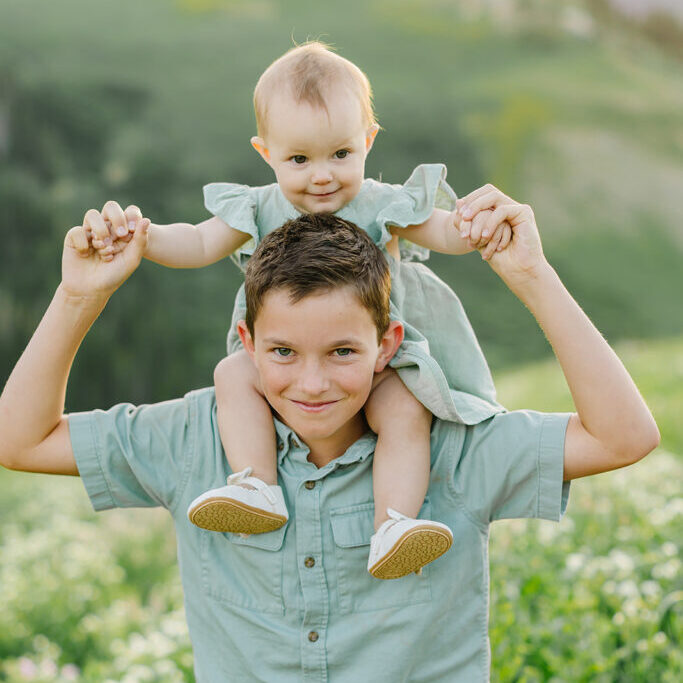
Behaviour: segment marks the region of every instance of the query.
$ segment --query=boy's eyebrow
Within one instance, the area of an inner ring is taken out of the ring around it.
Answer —
[[[271,345],[285,347],[290,347],[292,343],[277,338],[271,337],[263,338],[263,342],[268,345]]]
[[[336,340],[329,344],[330,348],[335,348],[349,346],[361,346],[362,344],[359,340],[351,338],[343,338],[345,339]],[[293,343],[280,338],[270,337],[266,337],[262,340],[264,344],[279,347],[284,347],[289,348],[293,346]]]

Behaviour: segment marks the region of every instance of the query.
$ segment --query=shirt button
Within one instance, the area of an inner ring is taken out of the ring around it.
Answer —
[[[312,557],[307,557],[304,562],[304,565],[308,568],[312,568],[315,564],[315,559]]]
[[[277,446],[277,449],[280,451],[282,451],[284,447],[284,443],[283,442],[279,442]]]
[[[308,638],[310,642],[315,642],[319,639],[319,634],[315,631],[311,631],[308,635]]]
[[[315,481],[309,480],[307,481],[306,481],[304,485],[306,489],[311,490],[315,487],[316,483]]]

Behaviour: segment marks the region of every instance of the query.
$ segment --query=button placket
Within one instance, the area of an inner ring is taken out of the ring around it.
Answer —
[[[329,595],[324,569],[322,538],[321,496],[323,487],[316,480],[305,480],[297,489],[295,526],[296,527],[297,551],[299,558],[299,577],[303,600],[304,613],[301,623],[301,653],[304,681],[319,681],[326,680],[327,672],[327,660],[324,645],[324,634],[327,624],[329,609]]]

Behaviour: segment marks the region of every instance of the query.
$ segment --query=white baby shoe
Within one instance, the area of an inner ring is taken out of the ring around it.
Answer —
[[[213,531],[247,534],[265,533],[282,527],[288,521],[288,514],[281,487],[277,485],[269,485],[257,477],[251,477],[252,468],[249,467],[242,471],[228,476],[226,486],[212,489],[195,498],[190,505],[187,512],[189,520],[198,527]]]
[[[453,536],[449,527],[444,524],[430,520],[412,519],[388,507],[387,512],[390,519],[383,523],[371,539],[368,570],[374,577],[381,579],[396,579],[414,572],[421,573],[421,568],[446,552],[452,546]]]

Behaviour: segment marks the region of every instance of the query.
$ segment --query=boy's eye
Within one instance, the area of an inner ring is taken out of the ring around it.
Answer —
[[[292,351],[291,349],[284,347],[279,347],[274,349],[275,354],[281,357],[287,357],[291,355]]]
[[[290,159],[296,164],[302,164],[306,162],[307,158],[303,155],[295,155]]]
[[[336,152],[335,151],[335,156],[340,159],[346,158],[349,153],[349,150],[343,149]]]
[[[335,350],[338,356],[343,357],[349,356],[353,351],[352,349],[348,348],[341,348]]]

